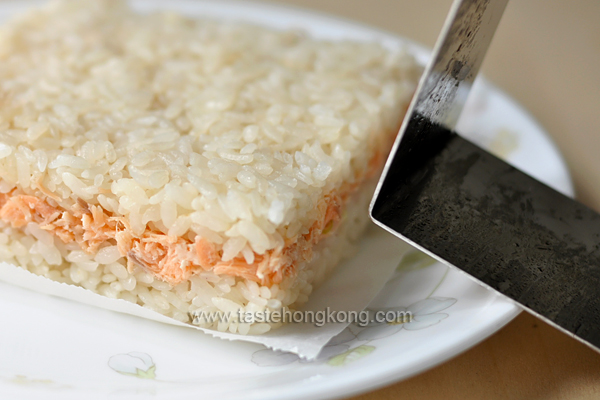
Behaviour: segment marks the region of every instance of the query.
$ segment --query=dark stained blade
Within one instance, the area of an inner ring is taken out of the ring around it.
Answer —
[[[465,272],[479,283],[500,293],[519,303],[522,307],[598,350],[600,346],[600,215],[522,172],[461,137],[453,129],[469,90],[497,24],[505,2],[501,0],[462,0],[455,3],[436,48],[432,62],[426,70],[388,162],[371,207],[371,216],[377,224],[450,266]],[[455,42],[466,35],[468,39],[463,47]]]
[[[424,120],[421,126],[408,128],[437,131],[436,136],[444,138],[444,144],[434,151],[421,153],[422,161],[406,166],[408,158],[396,157],[391,165],[378,197],[372,209],[372,216],[378,223],[415,246],[427,252],[449,265],[460,269],[484,284],[516,301],[530,312],[543,318],[596,348],[600,347],[600,215],[522,172],[454,133]]]

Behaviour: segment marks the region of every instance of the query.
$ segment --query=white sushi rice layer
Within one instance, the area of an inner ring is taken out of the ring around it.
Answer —
[[[111,215],[126,219],[134,236],[149,230],[193,241],[198,235],[216,246],[224,262],[242,256],[248,261],[308,233],[320,216],[316,205],[326,194],[362,183],[377,155],[386,152],[416,86],[421,70],[412,56],[402,49],[393,51],[374,43],[318,41],[301,32],[271,30],[243,23],[195,20],[172,13],[137,14],[125,2],[114,0],[62,0],[15,18],[0,27],[0,193],[17,193],[44,198],[51,205],[68,211],[79,201],[99,206]],[[205,271],[174,287],[137,268],[130,272],[114,243],[106,242],[97,254],[87,254],[75,243],[64,244],[32,222],[21,230],[2,225],[0,257],[51,279],[76,284],[104,295],[129,300],[186,322],[190,311],[203,307],[225,311],[234,307],[279,309],[303,302],[316,281],[334,266],[368,216],[364,208],[370,192],[361,189],[345,207],[347,216],[336,234],[319,243],[312,264],[297,266],[298,276],[269,287],[239,278]],[[268,325],[238,326],[231,325],[214,328],[243,333],[260,333],[272,328]]]

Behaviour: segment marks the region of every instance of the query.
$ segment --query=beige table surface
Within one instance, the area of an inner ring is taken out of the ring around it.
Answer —
[[[552,136],[565,156],[576,184],[577,196],[582,202],[600,211],[600,0],[512,0],[509,4],[483,67],[484,74],[528,109]],[[438,367],[407,380],[355,398],[363,400],[404,399],[461,399],[600,399],[600,355],[531,316],[523,313],[498,333],[465,353]],[[290,4],[322,11],[370,24],[414,39],[429,46],[434,44],[452,0],[279,0],[278,3]]]

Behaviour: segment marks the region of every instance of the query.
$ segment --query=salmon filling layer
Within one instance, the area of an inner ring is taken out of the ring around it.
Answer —
[[[105,241],[114,240],[121,254],[127,257],[129,270],[135,263],[160,279],[174,285],[188,279],[195,273],[205,270],[211,270],[216,274],[237,276],[258,282],[262,285],[270,285],[281,282],[284,277],[295,274],[295,265],[312,258],[312,249],[321,239],[335,231],[340,220],[343,198],[332,192],[320,200],[317,206],[320,218],[314,223],[307,234],[299,236],[278,248],[270,250],[263,254],[254,254],[254,262],[249,264],[244,257],[239,256],[229,261],[221,261],[222,252],[214,244],[199,236],[193,241],[179,237],[171,237],[161,232],[146,230],[141,237],[133,237],[126,221],[123,217],[112,216],[101,207],[78,201],[70,211],[50,204],[47,200],[24,194],[19,194],[14,190],[8,194],[0,194],[0,218],[15,228],[22,228],[31,222],[52,233],[65,243],[76,242],[86,252],[94,254]]]

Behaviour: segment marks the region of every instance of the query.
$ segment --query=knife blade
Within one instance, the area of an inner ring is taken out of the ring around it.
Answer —
[[[430,62],[425,70],[387,162],[370,207],[370,214],[375,223],[440,261],[463,272],[480,284],[515,301],[525,310],[539,317],[598,351],[600,346],[600,214],[547,186],[463,138],[453,130],[508,0],[455,0],[437,42]]]

